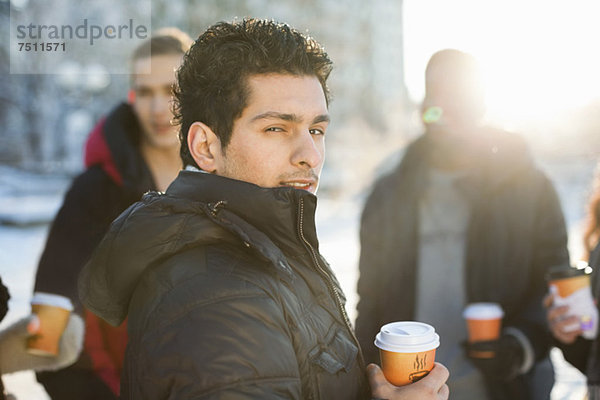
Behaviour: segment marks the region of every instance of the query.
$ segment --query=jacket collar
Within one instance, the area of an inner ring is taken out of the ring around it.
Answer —
[[[263,188],[253,184],[207,173],[187,170],[183,170],[166,191],[167,195],[205,203],[217,214],[221,210],[227,210],[237,215],[263,233],[290,255],[298,255],[306,253],[310,244],[318,253],[318,242],[315,223],[315,214],[317,202],[316,196],[306,191],[287,187],[277,188]]]
[[[155,188],[151,174],[139,150],[139,143],[142,134],[138,119],[130,105],[122,102],[110,112],[92,131],[87,139],[85,153],[85,163],[87,168],[93,165],[100,165],[116,184],[136,193],[142,193]]]
[[[525,143],[521,138],[508,132],[488,127],[481,127],[479,142],[480,151],[476,154],[475,167],[471,168],[458,183],[467,196],[473,201],[502,188],[506,183],[535,168],[533,161]],[[427,131],[408,146],[401,161],[394,174],[395,185],[398,189],[398,193],[417,199],[422,193],[428,183],[431,158],[435,156],[431,133]]]

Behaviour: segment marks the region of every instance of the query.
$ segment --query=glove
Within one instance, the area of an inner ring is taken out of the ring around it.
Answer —
[[[48,357],[29,354],[26,349],[26,339],[37,331],[39,324],[36,316],[29,316],[16,322],[0,332],[0,369],[1,373],[10,373],[25,370],[33,370],[38,371],[62,369],[70,365],[76,361],[82,349],[84,333],[84,324],[82,319],[77,315],[71,314],[67,325],[60,339],[59,348],[59,354],[54,357]]]
[[[498,381],[509,381],[513,379],[518,375],[524,360],[524,351],[520,343],[513,335],[507,334],[503,334],[498,340],[467,343],[464,346],[467,358],[479,369],[486,379]]]

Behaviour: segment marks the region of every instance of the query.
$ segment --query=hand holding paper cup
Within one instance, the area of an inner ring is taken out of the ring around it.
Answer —
[[[376,337],[375,344],[380,350],[381,364],[384,375],[389,382],[396,386],[403,386],[417,381],[427,375],[434,365],[436,349],[440,346],[439,336],[433,327],[427,324],[413,321],[403,321],[384,324]]]
[[[569,314],[579,317],[579,323],[567,326],[564,330],[570,332],[579,329],[583,330],[582,337],[592,340],[597,336],[598,324],[598,310],[594,302],[590,284],[590,276],[583,269],[579,269],[568,267],[554,267],[547,275],[550,291],[554,296],[554,306],[560,306],[567,305],[569,308]]]
[[[73,307],[69,299],[65,297],[57,295],[45,293],[35,293],[31,303],[32,305],[32,313],[36,315],[39,322],[36,333],[27,339],[27,351],[31,354],[43,356],[56,356],[59,352],[59,340],[68,323],[69,317]]]
[[[466,319],[469,337],[468,342],[473,343],[483,341],[488,341],[497,340],[500,336],[502,321],[504,314],[502,308],[496,303],[472,303],[467,306],[463,313],[463,317]],[[493,351],[471,351],[469,355],[475,358],[492,358],[496,356]]]

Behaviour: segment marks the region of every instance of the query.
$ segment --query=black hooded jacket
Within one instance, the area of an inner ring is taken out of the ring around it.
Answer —
[[[290,188],[265,189],[252,184],[194,171],[182,171],[164,195],[150,193],[120,216],[113,224],[80,277],[80,295],[84,305],[108,321],[117,325],[128,315],[129,340],[122,383],[122,399],[207,399],[212,398],[261,399],[350,399],[368,398],[368,388],[361,355],[344,308],[345,299],[331,269],[319,253],[314,218],[317,197],[307,192]]]

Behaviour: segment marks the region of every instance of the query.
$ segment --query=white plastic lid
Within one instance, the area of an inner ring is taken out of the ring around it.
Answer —
[[[375,344],[380,349],[393,352],[406,353],[414,353],[428,351],[437,348],[440,344],[439,335],[435,333],[435,329],[430,325],[424,323],[412,321],[401,321],[387,324],[381,327],[380,332],[376,335]]]
[[[35,292],[30,304],[35,304],[52,306],[61,308],[69,311],[73,311],[73,305],[70,299],[64,296],[59,295],[55,294],[40,292]]]
[[[465,309],[462,316],[466,319],[471,319],[482,320],[502,318],[505,315],[500,305],[496,303],[489,303],[483,302],[481,303],[473,303],[468,305]]]

